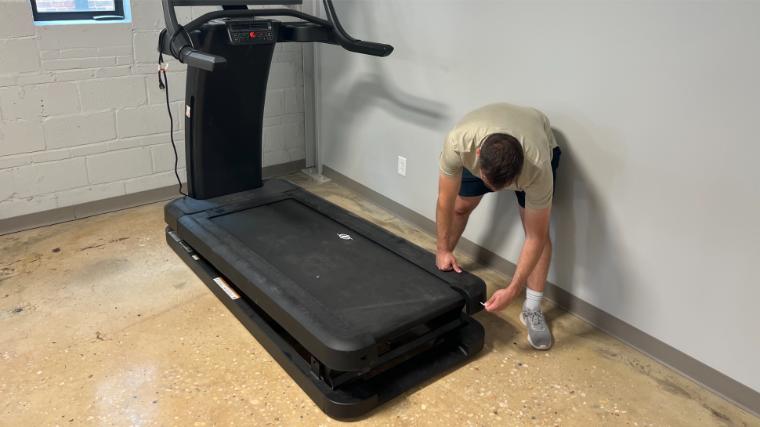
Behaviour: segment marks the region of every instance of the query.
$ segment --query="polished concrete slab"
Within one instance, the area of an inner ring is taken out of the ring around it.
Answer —
[[[339,423],[324,416],[263,349],[164,243],[162,204],[151,205],[0,237],[0,426],[55,425],[335,425]],[[684,425],[760,425],[760,420],[664,366],[557,308],[545,306],[557,340],[550,352],[534,352],[527,343],[516,304],[498,316],[482,313],[475,317],[486,327],[486,346],[481,356],[471,363],[394,400],[357,424],[365,425],[579,425]],[[310,190],[432,251],[435,239],[333,183],[316,184],[298,175],[290,177]],[[491,292],[506,281],[504,276],[466,261],[468,268],[487,282]]]

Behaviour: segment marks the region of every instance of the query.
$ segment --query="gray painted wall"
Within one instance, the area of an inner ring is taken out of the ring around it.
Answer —
[[[560,169],[553,224],[556,253],[550,280],[571,293],[756,390],[760,390],[760,371],[755,363],[760,350],[756,304],[760,298],[760,288],[751,268],[760,260],[760,193],[758,189],[760,146],[756,125],[760,112],[760,2],[704,2],[682,1],[645,2],[386,0],[377,2],[340,0],[336,4],[348,30],[360,38],[394,43],[397,52],[387,59],[363,57],[329,46],[319,48],[318,121],[321,155],[326,165],[427,217],[434,218],[438,156],[444,136],[457,119],[470,110],[489,102],[504,101],[534,106],[546,112],[557,130],[565,154]],[[522,241],[513,194],[489,196],[473,218],[465,236],[508,260],[516,261]],[[408,157],[407,177],[396,175],[397,155]]]

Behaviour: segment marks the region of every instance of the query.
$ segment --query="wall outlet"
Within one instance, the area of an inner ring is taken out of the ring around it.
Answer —
[[[407,159],[405,157],[399,156],[398,157],[398,161],[397,170],[398,174],[402,176],[406,176]]]

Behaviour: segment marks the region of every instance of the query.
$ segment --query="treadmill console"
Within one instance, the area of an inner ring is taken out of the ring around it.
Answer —
[[[232,45],[247,45],[272,44],[276,42],[275,37],[276,33],[273,28],[272,21],[249,19],[231,19],[226,22],[229,40]]]

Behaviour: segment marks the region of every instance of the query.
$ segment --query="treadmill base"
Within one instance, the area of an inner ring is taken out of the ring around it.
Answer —
[[[291,344],[278,332],[264,312],[234,288],[233,284],[226,282],[216,270],[189,246],[178,238],[171,229],[167,227],[166,238],[169,245],[250,332],[257,340],[317,405],[328,416],[338,419],[352,419],[360,417],[413,387],[444,373],[474,357],[483,347],[484,330],[480,324],[467,316],[465,325],[447,334],[439,345],[367,380],[349,383],[334,390],[312,373],[311,367]]]

